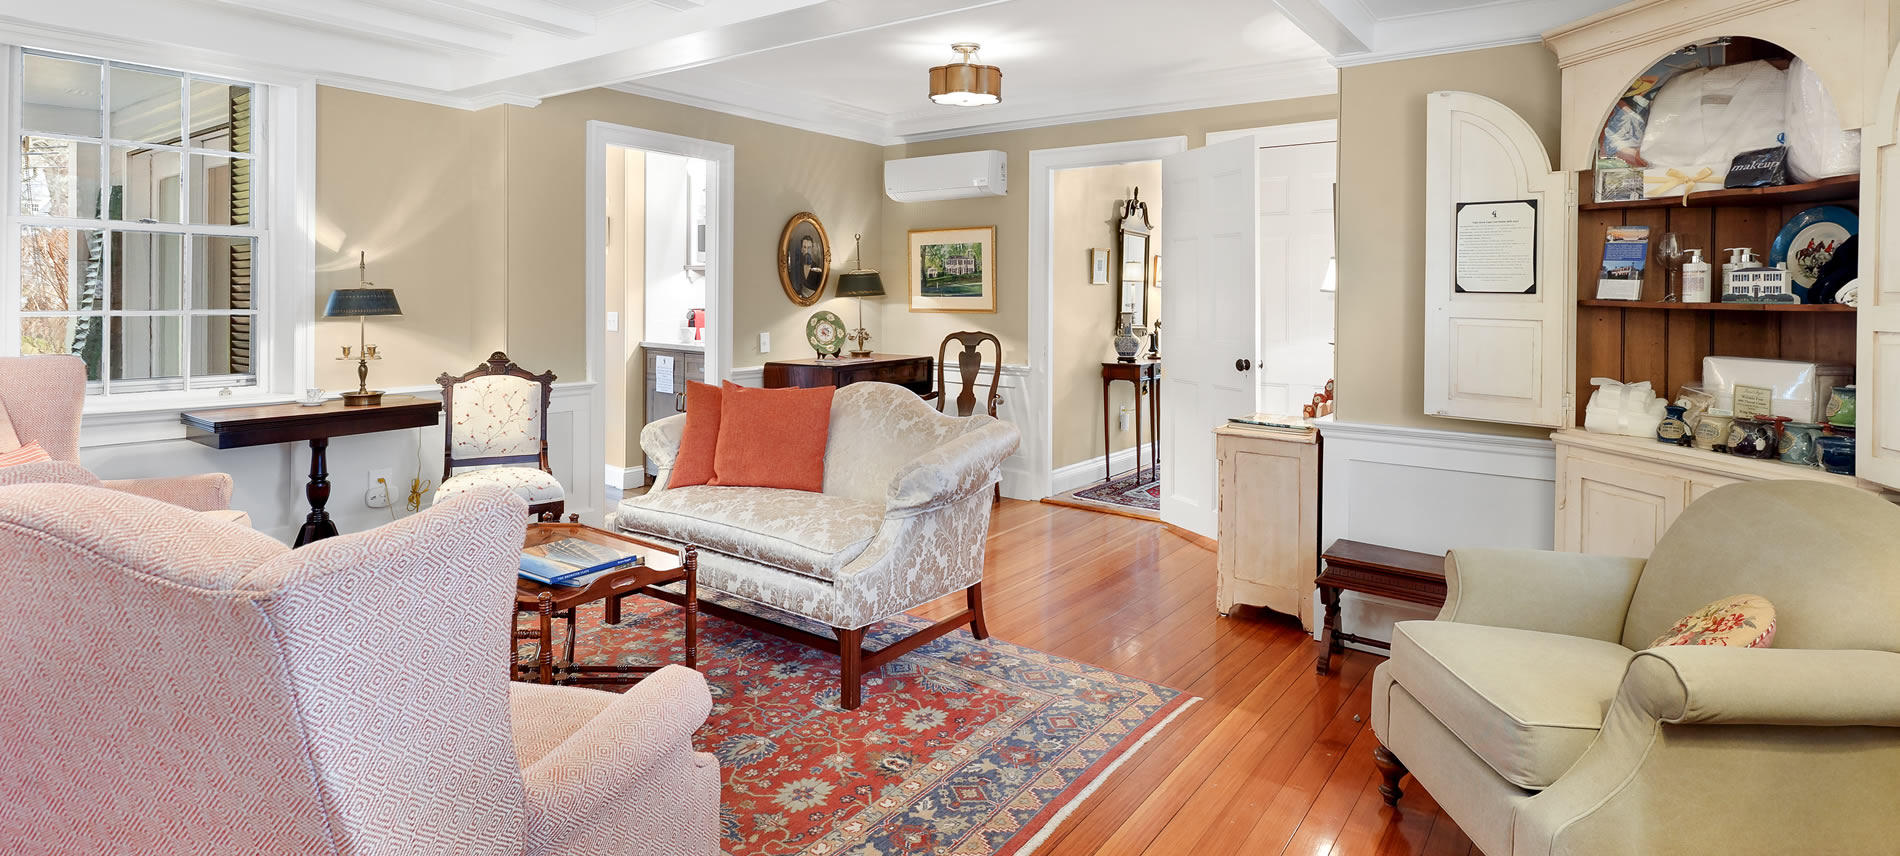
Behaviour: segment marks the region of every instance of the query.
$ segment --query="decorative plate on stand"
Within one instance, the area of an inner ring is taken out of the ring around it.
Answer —
[[[1806,209],[1795,216],[1777,233],[1770,250],[1768,265],[1774,266],[1786,261],[1794,292],[1805,302],[1808,291],[1815,281],[1821,267],[1830,260],[1839,246],[1858,231],[1858,219],[1856,213],[1844,207],[1828,205]]]
[[[822,310],[813,314],[807,322],[807,341],[819,357],[836,357],[840,353],[847,334],[844,324],[836,314]]]

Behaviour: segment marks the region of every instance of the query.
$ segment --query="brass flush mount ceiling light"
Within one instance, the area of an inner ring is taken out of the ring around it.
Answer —
[[[932,68],[929,73],[930,97],[934,103],[952,106],[979,106],[1000,103],[1002,72],[998,67],[972,63],[972,57],[981,47],[975,43],[956,43],[951,48],[962,57],[958,62]]]

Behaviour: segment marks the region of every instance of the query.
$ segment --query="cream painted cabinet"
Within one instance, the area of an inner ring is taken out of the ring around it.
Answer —
[[[1298,617],[1303,628],[1312,628],[1312,592],[1317,570],[1319,448],[1316,432],[1296,433],[1229,425],[1215,430],[1218,465],[1218,560],[1217,607],[1224,616],[1236,604],[1258,606]]]
[[[1557,501],[1555,545],[1561,551],[1645,557],[1684,509],[1714,489],[1737,482],[1773,479],[1797,479],[1866,487],[1850,477],[1768,461],[1669,446],[1648,439],[1596,434],[1573,429],[1555,432]]]

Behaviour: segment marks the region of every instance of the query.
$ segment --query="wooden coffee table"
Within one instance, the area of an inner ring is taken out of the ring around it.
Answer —
[[[664,666],[579,665],[575,663],[576,607],[604,599],[605,622],[619,623],[622,596],[635,593],[652,594],[653,587],[684,581],[685,666],[696,669],[698,629],[697,550],[689,545],[681,551],[581,524],[573,516],[568,523],[537,523],[528,525],[524,547],[570,537],[613,546],[636,545],[643,558],[642,563],[603,575],[584,586],[554,586],[519,578],[514,614],[529,613],[539,616],[533,631],[512,627],[510,646],[513,679],[548,684],[631,684]],[[553,650],[553,620],[558,617],[568,622],[563,658],[557,662]],[[535,661],[523,664],[515,648],[520,639],[535,639],[539,649]]]

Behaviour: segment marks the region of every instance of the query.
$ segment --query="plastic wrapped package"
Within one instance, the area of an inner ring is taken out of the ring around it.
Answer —
[[[1856,174],[1860,171],[1861,130],[1857,129],[1842,130],[1839,114],[1819,75],[1798,57],[1786,72],[1785,122],[1789,169],[1796,181],[1807,182],[1827,177]]]
[[[1802,422],[1824,421],[1827,398],[1833,387],[1854,382],[1854,370],[1851,365],[1719,356],[1704,357],[1702,387],[1714,396],[1713,407],[1728,410],[1733,410],[1734,391],[1737,384],[1772,389],[1771,414]]]
[[[1708,69],[1697,69],[1681,74],[1660,88],[1650,109],[1641,147],[1642,158],[1653,168],[1676,168],[1693,176],[1706,168],[1713,173],[1706,178],[1719,188],[1735,155],[1741,152],[1781,145],[1787,97],[1787,74],[1764,60]],[[1682,184],[1669,188],[1678,194]]]
[[[1665,414],[1666,402],[1653,394],[1652,386],[1648,381],[1626,384],[1610,378],[1591,378],[1591,383],[1597,387],[1585,409],[1584,429],[1591,432],[1653,438],[1657,429]]]

